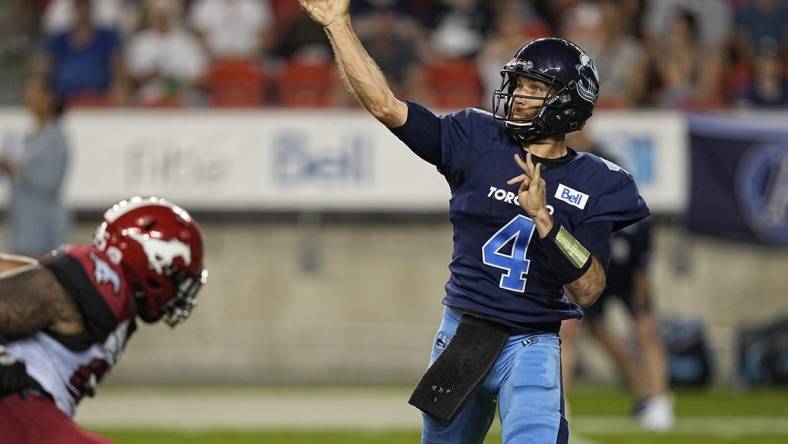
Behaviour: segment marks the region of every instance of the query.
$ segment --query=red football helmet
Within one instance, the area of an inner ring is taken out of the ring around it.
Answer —
[[[203,245],[201,233],[197,224],[185,210],[163,199],[154,197],[133,197],[114,205],[105,212],[103,222],[98,226],[93,243],[98,250],[105,251],[112,263],[120,264],[128,281],[135,293],[140,318],[150,323],[163,319],[171,328],[188,318],[196,304],[196,297],[200,288],[207,280],[207,271],[203,265]]]

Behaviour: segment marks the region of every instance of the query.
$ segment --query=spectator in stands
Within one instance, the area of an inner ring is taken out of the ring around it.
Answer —
[[[656,101],[658,105],[670,107],[687,108],[721,106],[721,95],[720,88],[722,69],[722,52],[714,46],[702,46],[697,16],[692,11],[679,9],[673,19],[671,30],[667,39],[660,41],[651,56],[659,77],[660,89],[656,94]]]
[[[500,87],[501,80],[500,67],[506,64],[517,50],[524,42],[538,38],[551,35],[549,28],[527,3],[523,3],[515,0],[497,2],[494,9],[495,21],[491,34],[485,42],[476,60],[476,65],[481,78],[483,91],[494,91]],[[492,105],[485,102],[486,108]]]
[[[751,55],[756,53],[763,39],[776,42],[782,51],[788,50],[788,3],[783,0],[749,0],[735,9],[736,42],[740,44],[745,53]]]
[[[12,253],[35,257],[59,246],[67,240],[69,229],[69,216],[61,201],[63,184],[69,153],[68,143],[61,126],[60,117],[64,108],[63,101],[57,95],[47,79],[37,76],[29,79],[25,87],[24,98],[25,104],[33,116],[35,126],[32,132],[24,138],[19,146],[8,146],[4,143],[0,160],[0,173],[10,177],[11,189],[10,201],[7,211],[10,229],[10,244]]]
[[[642,44],[644,37],[643,22],[647,4],[647,0],[617,0],[616,3],[619,15],[616,20],[624,35],[635,39]]]
[[[128,44],[127,57],[127,66],[135,91],[135,102],[145,105],[153,105],[180,102],[194,92],[194,84],[207,70],[208,60],[197,38],[182,27],[180,19],[182,8],[181,0],[147,0],[145,9],[146,27],[133,36]]]
[[[739,103],[745,106],[765,108],[788,108],[788,77],[786,73],[784,57],[780,51],[776,42],[767,38],[763,38],[754,58],[752,70],[752,78],[744,91],[740,94]]]
[[[262,52],[268,51],[272,41],[271,33],[273,18],[271,7],[268,0],[197,0],[192,2],[189,21],[192,27],[196,32],[211,56],[215,59],[258,59]]]
[[[559,29],[563,14],[567,11],[575,7],[584,2],[583,0],[532,0],[530,3],[532,4],[534,9],[542,18],[549,27],[551,29]]]
[[[660,42],[668,40],[675,29],[675,19],[677,15],[692,15],[695,19],[697,38],[697,44],[707,50],[719,50],[726,44],[732,30],[732,12],[729,0],[657,0],[648,2],[643,21],[647,40],[657,48]]]
[[[408,96],[413,96],[422,84],[423,77],[422,66],[422,54],[419,50],[419,41],[426,41],[425,33],[416,23],[405,16],[398,10],[396,4],[390,6],[382,5],[376,8],[370,8],[358,18],[357,32],[361,40],[371,56],[386,76],[393,91],[397,94]]]
[[[384,11],[391,11],[404,20],[407,16],[413,16],[414,12],[409,1],[405,0],[353,0],[350,5],[350,14],[355,20],[368,14]]]
[[[479,0],[442,0],[435,4],[428,20],[428,27],[431,31],[431,44],[437,55],[447,58],[474,58],[481,50],[486,36],[492,27],[494,19],[493,11],[486,2]]]
[[[302,61],[315,62],[330,62],[332,55],[326,35],[322,28],[312,20],[304,13],[300,13],[292,20],[280,38],[275,52],[277,56],[286,59],[294,59]]]
[[[568,10],[562,17],[561,29],[566,37],[586,50],[593,58],[601,79],[598,107],[631,107],[646,100],[647,88],[647,61],[644,48],[637,40],[624,34],[624,24],[619,20],[620,12],[616,1],[611,0],[602,0],[595,3],[586,3]]]
[[[75,24],[67,31],[53,35],[45,40],[43,56],[39,63],[39,72],[44,75],[49,75],[53,78],[55,93],[64,98],[68,102],[124,103],[126,97],[125,70],[122,54],[122,43],[120,35],[114,30],[98,27],[94,22],[92,16],[92,4],[90,0],[75,0],[76,10]]]
[[[126,36],[135,30],[139,24],[142,0],[94,0],[93,19],[98,27],[115,29]],[[47,5],[41,21],[42,29],[45,33],[50,35],[65,32],[74,25],[77,13],[76,0],[51,0]]]

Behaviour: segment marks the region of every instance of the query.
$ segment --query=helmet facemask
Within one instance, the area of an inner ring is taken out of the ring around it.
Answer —
[[[208,273],[206,269],[202,269],[199,275],[195,275],[174,266],[165,270],[164,275],[157,279],[147,277],[146,285],[141,285],[139,281],[134,278],[130,279],[130,283],[134,291],[138,306],[138,316],[147,323],[154,323],[161,320],[172,328],[188,319],[198,304],[197,297],[199,291],[207,281]],[[166,301],[162,305],[161,301]]]
[[[199,291],[206,282],[207,284],[208,272],[204,268],[199,276],[189,275],[184,272],[177,272],[172,276],[174,286],[175,296],[162,307],[162,321],[172,328],[189,318],[194,309],[197,305],[197,296]]]
[[[494,91],[493,104],[494,114],[505,121],[514,125],[525,126],[529,125],[541,114],[545,104],[555,93],[560,87],[560,83],[550,79],[545,79],[540,76],[514,72],[507,70],[501,71],[502,81],[500,89]],[[547,84],[548,90],[544,96],[517,94],[518,84],[518,78],[529,78]],[[539,111],[532,116],[527,118],[516,118],[514,115],[514,103],[517,98],[522,99],[530,99],[542,101],[539,106]],[[498,112],[503,106],[503,113]]]
[[[559,112],[569,100],[564,93],[566,89],[562,83],[554,78],[532,71],[526,71],[516,68],[511,68],[511,62],[501,72],[501,87],[493,92],[493,117],[503,121],[513,137],[520,143],[527,143],[561,133],[550,129],[545,120],[546,115],[550,110],[552,115]],[[521,77],[539,81],[547,85],[548,89],[544,96],[527,95],[514,93],[518,88],[518,81]],[[538,110],[533,116],[525,118],[517,118],[514,114],[514,103],[516,99],[540,100],[541,104]]]

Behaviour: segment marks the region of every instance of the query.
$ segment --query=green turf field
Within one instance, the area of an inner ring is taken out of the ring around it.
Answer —
[[[214,432],[194,434],[171,432],[116,431],[107,434],[121,444],[214,444],[218,443],[239,444],[255,444],[272,443],[305,444],[309,443],[334,444],[411,444],[420,442],[418,432],[344,432],[312,432],[308,433],[296,432]],[[674,444],[711,444],[715,443],[736,444],[754,443],[763,444],[786,444],[788,435],[755,434],[729,437],[717,435],[692,434],[688,435],[673,433],[656,435],[652,434],[604,434],[582,435],[582,443],[628,444],[632,443],[645,444],[669,443]],[[493,432],[484,443],[500,443],[500,435]]]
[[[737,444],[788,444],[788,391],[771,391],[739,392],[727,390],[717,390],[709,392],[676,392],[676,409],[679,419],[674,431],[663,434],[652,434],[641,431],[627,416],[631,401],[625,394],[613,389],[598,389],[584,388],[576,391],[571,398],[573,438],[570,442],[578,444],[618,444],[631,443],[712,444],[716,443]],[[145,430],[138,429],[101,429],[97,431],[112,438],[119,444],[214,444],[218,443],[239,444],[285,444],[317,443],[322,444],[354,444],[358,443],[381,444],[410,443],[418,442],[418,431],[328,431],[314,430],[306,431],[270,430],[262,431],[202,430],[198,431],[178,430]],[[495,425],[487,443],[500,442],[500,436]]]

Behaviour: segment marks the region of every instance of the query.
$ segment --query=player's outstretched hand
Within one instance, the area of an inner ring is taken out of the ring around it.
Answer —
[[[313,20],[325,27],[347,16],[350,0],[298,0],[300,5]]]
[[[518,198],[520,205],[532,219],[543,212],[547,212],[546,205],[546,183],[541,177],[542,164],[538,164],[534,165],[530,151],[526,156],[526,160],[523,161],[519,154],[515,154],[514,159],[524,173],[507,181],[509,185],[520,183],[520,187],[518,191]]]

